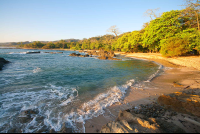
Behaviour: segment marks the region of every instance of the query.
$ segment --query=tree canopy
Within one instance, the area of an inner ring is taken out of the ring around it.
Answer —
[[[120,33],[116,25],[110,27],[107,31],[112,33],[115,35],[108,34],[101,36],[92,37],[87,39],[85,38],[81,40],[72,40],[70,41],[62,40],[54,42],[47,42],[47,43],[36,41],[32,43],[22,44],[19,46],[27,48],[36,48],[53,49],[51,48],[66,49],[81,50],[85,49],[92,50],[98,50],[102,49],[108,51],[112,51],[135,52],[160,52],[163,56],[167,56],[171,57],[176,56],[191,54],[191,53],[196,54],[200,54],[200,40],[199,19],[200,15],[199,10],[200,4],[198,0],[186,0],[186,5],[185,9],[179,10],[173,10],[166,12],[162,13],[162,15],[158,16],[155,15],[155,11],[151,10],[148,15],[152,15],[156,18],[148,22],[144,23],[143,28],[140,30],[133,31],[120,34]]]

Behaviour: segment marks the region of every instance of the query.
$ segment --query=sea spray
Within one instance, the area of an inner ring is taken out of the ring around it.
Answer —
[[[70,114],[66,114],[65,116],[65,120],[69,122],[74,128],[73,129],[77,132],[85,132],[85,127],[84,125],[86,120],[91,119],[100,115],[104,114],[105,110],[105,108],[110,106],[117,102],[121,102],[119,101],[122,100],[125,95],[126,91],[129,87],[133,85],[134,81],[133,79],[131,80],[129,80],[125,85],[112,87],[112,88],[105,93],[102,93],[96,96],[94,99],[87,102],[82,105],[80,109],[77,109],[77,112],[71,112]],[[76,127],[77,125],[77,123],[82,123],[83,127],[82,129]]]

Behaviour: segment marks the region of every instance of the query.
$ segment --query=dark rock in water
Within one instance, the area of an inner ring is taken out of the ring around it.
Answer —
[[[2,70],[3,66],[8,63],[10,62],[4,59],[5,58],[0,58],[0,70]]]
[[[9,133],[16,133],[16,128],[11,128],[13,129],[10,129],[6,132]]]
[[[18,117],[20,122],[22,123],[26,123],[31,121],[33,119],[32,116],[33,115],[35,115],[39,113],[37,110],[27,109],[29,110],[25,110],[20,113],[19,117]]]
[[[29,51],[25,53],[27,54],[31,54],[40,53],[40,51],[35,51],[29,52]]]
[[[60,133],[73,133],[73,132],[72,128],[67,128],[64,122],[61,129],[59,132]]]
[[[62,52],[43,52],[45,53],[49,53],[53,54],[60,53],[64,53]]]
[[[83,56],[85,57],[89,57],[89,55],[87,54],[85,55]]]
[[[104,56],[100,56],[99,58],[98,56],[98,59],[105,60],[122,60],[120,59],[119,59],[111,57]]]
[[[33,118],[32,118],[28,116],[29,117],[18,117],[18,121],[21,123],[25,123],[29,122],[33,120]]]
[[[68,56],[70,56],[83,57],[89,57],[89,55],[88,54],[84,55],[73,53],[72,53]]]
[[[53,129],[52,129],[48,132],[51,133],[55,133],[57,132]]]
[[[45,133],[43,132],[47,133],[48,131],[48,130],[47,126],[44,126],[37,131],[35,132],[38,133]]]
[[[19,129],[21,128],[11,128],[6,132],[9,133],[21,133],[23,132]]]
[[[79,57],[81,54],[72,53],[68,56],[75,56]]]
[[[114,53],[114,52],[101,51],[99,52],[94,51],[90,51],[86,53],[89,53],[85,55],[84,55],[73,53],[72,52],[69,56],[85,57],[92,57],[92,55],[93,55],[97,56],[95,55],[100,56],[96,58],[103,60],[120,60],[122,59],[112,58],[115,56]]]
[[[27,114],[25,115],[38,114],[38,111],[30,109],[28,110],[23,111],[23,113]]]

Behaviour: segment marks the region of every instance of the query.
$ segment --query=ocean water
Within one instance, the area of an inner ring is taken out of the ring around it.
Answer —
[[[52,129],[59,132],[64,124],[68,128],[72,128],[74,132],[85,132],[84,124],[86,120],[103,114],[105,108],[117,102],[122,101],[129,87],[137,83],[145,81],[148,82],[156,75],[161,68],[162,67],[150,61],[127,58],[120,56],[116,57],[122,59],[122,61],[99,60],[95,57],[70,57],[69,54],[75,51],[62,51],[63,53],[52,54],[43,52],[62,52],[57,50],[39,50],[17,49],[0,49],[0,56],[11,62],[12,63],[7,64],[0,73],[0,133],[13,131],[27,133],[44,132],[44,133],[48,132]],[[42,51],[38,54],[26,54],[27,51]],[[29,116],[24,112],[28,110],[30,111]]]

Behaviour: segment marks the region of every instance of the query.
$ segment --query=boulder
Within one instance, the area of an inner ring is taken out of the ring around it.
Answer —
[[[0,58],[0,70],[2,70],[3,66],[8,63],[10,62],[4,59],[5,58]]]
[[[194,114],[192,115],[200,117],[200,96],[198,95],[188,94],[180,92],[176,92],[168,95],[162,95],[158,97],[158,100],[159,104],[167,108],[172,109],[175,111],[185,113]]]
[[[83,56],[85,57],[89,57],[89,55],[87,54],[85,55]]]
[[[88,51],[86,55],[76,54],[77,53],[72,53],[68,56],[86,57],[98,56],[98,59],[105,60],[120,60],[122,59],[112,58],[115,57],[115,56],[114,52],[109,52],[102,50],[98,51],[100,52],[92,51]]]
[[[66,127],[66,124],[64,122],[61,129],[59,132],[60,133],[73,133],[73,132],[72,128],[70,128]]]
[[[18,119],[21,123],[25,123],[29,122],[33,119],[32,116],[33,115],[35,115],[39,113],[37,110],[27,109],[29,110],[25,110],[21,112],[18,118]]]
[[[88,54],[84,55],[73,53],[72,53],[68,56],[70,56],[83,57],[89,57],[89,55]]]
[[[62,52],[43,52],[45,53],[49,53],[53,54],[60,53],[64,53]]]
[[[119,59],[111,57],[104,56],[100,56],[99,58],[98,56],[98,59],[103,60],[122,60],[120,59]]]
[[[119,112],[118,117],[116,120],[117,121],[112,121],[103,126],[102,127],[100,133],[182,133],[186,132],[176,125],[163,120],[158,118],[153,118],[151,117],[149,118],[141,114],[136,114],[133,112],[129,112],[126,110]]]
[[[79,57],[81,54],[72,53],[68,56],[75,56]]]
[[[40,51],[33,51],[31,52],[27,51],[26,54],[33,54],[40,53]]]

